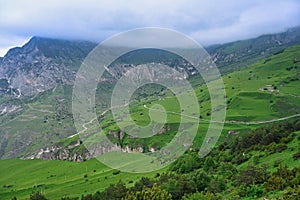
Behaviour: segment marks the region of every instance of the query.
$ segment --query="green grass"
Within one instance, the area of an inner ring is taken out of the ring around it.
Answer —
[[[285,150],[281,152],[271,154],[270,155],[268,151],[252,151],[250,152],[251,158],[246,162],[245,162],[238,166],[238,168],[243,168],[250,164],[253,164],[253,158],[256,156],[260,156],[259,162],[258,166],[265,165],[269,166],[269,172],[275,172],[278,166],[273,165],[277,162],[283,166],[287,166],[290,168],[298,167],[300,162],[294,159],[293,159],[292,155],[296,153],[300,150],[299,145],[299,139],[297,138],[300,134],[300,131],[294,133],[295,135],[294,139],[286,145],[289,147]]]
[[[284,117],[299,113],[300,109],[300,99],[297,95],[299,94],[299,90],[295,89],[300,82],[296,78],[300,72],[300,68],[297,68],[294,59],[300,59],[300,46],[294,46],[266,59],[261,61],[241,70],[223,76],[223,80],[225,85],[227,106],[226,121],[249,122],[256,122]],[[178,99],[170,91],[166,91],[159,94],[160,95],[147,98],[141,96],[132,102],[129,106],[131,115],[124,119],[119,123],[124,127],[128,126],[131,118],[138,126],[145,126],[150,123],[149,108],[156,104],[162,105],[167,113],[167,118],[166,125],[173,127],[164,134],[145,139],[133,139],[125,138],[123,144],[131,146],[135,146],[138,144],[145,147],[156,147],[163,146],[169,142],[176,133],[176,129],[179,125],[181,120],[180,116],[182,112]],[[195,93],[199,101],[200,114],[201,118],[198,133],[194,141],[193,146],[197,147],[201,146],[205,134],[208,127],[207,121],[211,118],[210,98],[211,98],[206,85],[195,86]],[[247,125],[230,123],[226,122],[222,133],[220,137],[220,142],[228,138],[227,131],[234,130],[242,133],[258,127],[258,125]],[[109,112],[108,112],[101,124],[107,134],[111,130],[119,130],[119,128]],[[187,101],[185,101],[186,111],[191,117],[198,117],[193,111],[194,107]],[[153,92],[155,91],[155,86],[148,85],[147,89]],[[267,90],[263,89],[270,86],[267,85],[273,85],[274,91]],[[139,91],[146,92],[145,88]],[[187,96],[188,91],[182,95]],[[140,95],[135,94],[137,98]],[[197,80],[193,77],[193,81]]]
[[[1,123],[0,128],[1,134],[8,139],[8,143],[7,148],[2,158],[5,158],[13,156],[9,152],[13,150],[16,151],[18,156],[25,155],[29,152],[35,151],[46,145],[51,145],[63,138],[67,137],[69,135],[76,133],[73,123],[70,108],[72,87],[68,86],[57,86],[55,89],[39,94],[34,101],[26,98],[21,100],[25,105],[21,114],[15,116],[10,120]],[[27,147],[26,145],[22,145],[25,140],[27,144],[31,144]],[[19,149],[15,149],[14,145],[19,147]]]
[[[93,193],[97,191],[101,191],[107,187],[112,183],[115,183],[121,180],[129,187],[133,184],[128,182],[136,181],[143,176],[153,176],[156,172],[149,173],[145,174],[127,173],[122,172],[116,175],[113,174],[114,170],[107,167],[95,159],[80,163],[54,160],[50,161],[38,160],[30,160],[8,159],[6,160],[0,160],[0,169],[1,173],[0,186],[0,199],[11,199],[14,195],[19,199],[28,199],[32,191],[42,191],[50,199],[59,199],[64,196],[81,196],[81,194]]]
[[[250,122],[280,118],[300,112],[300,100],[299,79],[300,69],[294,59],[300,60],[300,46],[294,46],[278,54],[238,71],[223,76],[226,91],[227,111],[226,121]],[[51,200],[67,195],[79,196],[83,194],[102,190],[111,183],[115,183],[120,179],[129,185],[128,181],[135,181],[142,176],[152,176],[155,172],[148,174],[139,174],[121,173],[117,175],[112,174],[113,170],[105,166],[94,159],[80,163],[75,163],[64,161],[21,160],[16,159],[0,160],[0,199],[9,199],[13,196],[23,199],[28,198],[34,187],[40,185],[37,189],[43,191]],[[54,90],[43,93],[37,96],[34,101],[28,101],[27,106],[20,114],[1,124],[0,128],[6,137],[10,138],[3,158],[10,156],[9,153],[16,145],[22,147],[21,141],[31,142],[29,148],[18,149],[19,156],[48,145],[48,141],[59,142],[65,146],[79,138],[63,139],[76,132],[70,116],[71,110],[71,87],[61,86]],[[142,138],[132,139],[125,137],[123,143],[125,145],[151,147],[159,148],[167,144],[176,135],[180,120],[181,109],[177,98],[169,92],[164,92],[155,97],[134,99],[130,105],[131,117],[138,125],[144,126],[150,123],[149,110],[144,105],[150,108],[155,104],[162,105],[167,112],[167,120],[166,124],[169,128],[164,134],[156,135],[150,138]],[[203,142],[208,125],[211,115],[210,96],[205,85],[194,87],[199,104],[201,119],[197,135],[193,143],[192,147],[200,147]],[[278,157],[283,158],[282,163],[291,166],[297,166],[297,162],[291,159],[291,154],[297,150],[298,141],[293,140],[289,145],[288,149],[280,153],[265,155],[260,159],[261,163],[272,165]],[[238,131],[240,136],[253,129],[261,125],[251,125],[227,123],[226,122],[218,143],[237,137],[233,135],[229,135],[228,131],[233,130]],[[112,117],[111,112],[107,112],[101,124],[105,133],[119,128]],[[200,117],[195,115],[192,106],[186,101],[186,112],[193,117]],[[97,102],[97,112],[101,114],[106,107]],[[277,86],[275,91],[263,90],[267,85]],[[129,118],[122,120],[124,126],[128,123]],[[253,161],[251,159],[239,167],[241,167]],[[254,157],[262,152],[252,152]],[[46,116],[48,121],[44,122]],[[62,113],[57,113],[58,109]],[[87,174],[87,178],[83,177]]]

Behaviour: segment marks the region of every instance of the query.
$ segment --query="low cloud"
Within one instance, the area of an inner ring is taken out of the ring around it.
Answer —
[[[132,1],[119,0],[105,1],[87,0],[71,1],[47,0],[41,1],[29,0],[25,1],[21,0],[1,1],[0,14],[0,56],[9,48],[16,45],[21,45],[32,36],[39,36],[55,38],[90,40],[98,42],[114,34],[130,29],[150,26],[168,28],[174,29],[190,36],[202,44],[207,45],[217,43],[222,43],[256,36],[267,33],[271,33],[283,31],[289,27],[299,25],[300,13],[300,2],[297,0],[275,0],[271,1],[251,0],[240,1],[232,0],[225,1],[209,0],[204,1],[192,0],[166,0],[162,1],[156,0],[150,1],[130,0]]]

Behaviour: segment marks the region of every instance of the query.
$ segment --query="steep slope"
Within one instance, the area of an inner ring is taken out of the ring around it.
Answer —
[[[300,26],[291,28],[285,32],[274,34],[269,34],[260,36],[256,38],[245,40],[237,41],[225,44],[219,45],[213,45],[206,48],[209,53],[214,59],[217,65],[222,73],[226,73],[234,71],[254,63],[262,59],[270,56],[275,53],[279,52],[289,46],[300,44]]]
[[[22,47],[13,48],[2,58],[0,58],[0,80],[7,83],[8,87],[0,86],[3,90],[6,89],[6,93],[13,94],[17,96],[22,95],[31,95],[55,87],[57,82],[68,84],[72,83],[74,79],[76,71],[85,57],[97,44],[85,41],[70,41],[37,37],[33,37],[29,42]],[[282,33],[266,35],[261,36],[257,38],[206,47],[207,52],[212,56],[222,73],[224,73],[235,70],[253,63],[261,59],[269,56],[289,46],[300,44],[300,27],[296,27]],[[178,65],[178,58],[153,50],[146,55],[141,51],[135,54],[135,59],[133,62],[131,54],[122,58],[120,63],[133,63],[137,64],[144,63],[148,63],[154,60],[172,65]]]
[[[262,125],[298,117],[300,116],[300,92],[296,89],[300,79],[300,68],[298,60],[300,60],[300,46],[295,46],[286,49],[280,53],[263,60],[241,70],[223,76],[226,92],[227,90],[227,115],[224,128],[219,143],[231,135],[240,135]],[[131,116],[139,125],[149,124],[149,111],[154,103],[161,104],[166,110],[168,114],[167,123],[158,135],[148,138],[132,138],[125,132],[119,129],[109,111],[99,117],[104,131],[110,139],[126,151],[134,151],[143,152],[156,151],[169,142],[174,136],[180,122],[180,108],[176,98],[172,95],[164,91],[146,99],[142,94],[138,101],[134,101],[130,104]],[[46,159],[59,159],[60,155],[66,151],[69,156],[62,159],[71,160],[76,160],[73,156],[81,152],[83,158],[89,158],[92,156],[86,151],[81,151],[85,147],[75,148],[70,148],[65,146],[77,143],[78,137],[74,137],[47,146],[42,150],[28,156],[32,157]],[[207,128],[210,118],[210,101],[207,89],[205,85],[195,88],[200,104],[200,130],[193,144],[193,148],[199,148],[203,141],[203,132]],[[53,149],[50,153],[50,158],[47,149]],[[101,106],[97,106],[97,109],[101,110]],[[211,139],[204,142],[210,142]]]
[[[11,93],[17,96],[24,95],[26,96],[35,94],[53,88],[57,83],[72,84],[73,81],[78,68],[85,57],[95,46],[95,44],[90,42],[57,40],[37,37],[33,37],[29,42],[22,47],[13,48],[7,53],[0,63],[0,80],[5,81],[9,84],[6,88],[9,88]]]
[[[221,139],[231,134],[237,134],[246,132],[261,125],[296,117],[300,115],[300,90],[297,89],[300,81],[300,67],[299,63],[300,57],[300,46],[294,46],[288,48],[277,54],[269,57],[250,66],[223,76],[226,91],[227,111],[225,125]],[[144,98],[130,104],[131,112],[131,116],[138,125],[146,125],[150,122],[149,113],[153,104],[159,104],[165,107],[168,114],[167,123],[164,133],[148,138],[133,139],[127,136],[123,137],[112,136],[111,132],[121,133],[110,112],[108,112],[101,119],[101,125],[111,139],[125,146],[127,145],[132,148],[141,147],[147,152],[151,149],[158,149],[170,141],[173,137],[180,123],[180,118],[181,110],[176,97],[171,94],[167,95],[158,93],[156,97]],[[210,94],[209,94],[206,85],[194,88],[199,101],[200,107],[200,130],[194,142],[193,146],[197,148],[203,143],[203,133],[206,129],[210,120],[211,114]],[[191,118],[196,116],[187,116]]]
[[[68,41],[33,37],[27,44],[20,48],[11,49],[0,62],[0,157],[3,158],[20,156],[34,151],[50,143],[55,143],[61,139],[76,133],[73,123],[71,108],[71,98],[72,84],[77,70],[84,58],[95,45],[94,43],[81,41]],[[259,71],[248,74],[244,71],[235,78],[224,77],[224,82],[228,81],[228,105],[229,120],[260,120],[283,116],[285,108],[298,108],[298,104],[292,103],[296,97],[292,97],[294,91],[286,97],[274,97],[275,93],[265,94],[255,97],[257,90],[271,84],[270,87],[286,85],[285,81],[292,82],[288,84],[292,88],[296,87],[293,73],[299,69],[293,67],[298,66],[297,62],[293,64],[293,60],[289,60],[279,71],[278,79],[265,71],[262,79]],[[284,47],[299,42],[299,27],[280,34],[263,36],[255,39],[237,42],[208,48],[209,52],[216,58],[223,73],[237,69],[232,65],[239,67],[243,64],[251,63],[274,52],[280,53]],[[187,77],[192,77],[191,81],[198,80],[198,76],[193,76],[194,72],[187,63],[177,57],[158,50],[151,50],[145,51],[136,51],[121,58],[113,65],[111,72],[116,75],[124,73],[134,65],[156,61],[156,62],[167,64],[185,73]],[[244,116],[255,112],[253,99],[258,99],[263,97],[272,98],[272,103],[264,99],[258,102],[265,106],[269,106],[272,111],[260,110],[261,114],[251,117]],[[203,105],[203,118],[209,118],[209,96],[204,92],[198,95]],[[103,96],[109,96],[112,84],[108,82],[97,92]],[[251,88],[252,93],[234,93],[244,89],[238,77],[243,77],[245,86],[252,85],[256,88]],[[136,118],[143,120],[147,119],[148,111],[143,108],[138,108],[144,115],[137,112],[132,115]],[[95,102],[99,113],[104,109],[100,102]],[[243,104],[248,102],[248,107],[239,109],[239,100]],[[156,93],[155,88],[147,88],[159,97],[161,92]],[[162,102],[163,106],[172,103],[169,98],[168,102]],[[280,77],[281,69],[287,76]],[[266,60],[266,64],[273,63]],[[156,138],[152,143],[157,143]],[[235,98],[235,94],[240,96]],[[174,110],[178,108],[173,106]],[[249,76],[252,81],[248,80]],[[112,124],[111,128],[115,129]]]

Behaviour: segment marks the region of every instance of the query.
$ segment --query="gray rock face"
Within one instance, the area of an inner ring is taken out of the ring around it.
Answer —
[[[34,37],[22,47],[12,48],[0,61],[0,78],[3,84],[0,84],[0,92],[10,94],[17,96],[23,95],[26,96],[35,94],[49,89],[55,87],[57,83],[72,84],[74,80],[76,72],[86,55],[94,48],[96,44],[89,42],[69,41],[49,39]]]
[[[95,43],[83,41],[71,41],[33,37],[29,42],[22,47],[13,48],[2,58],[0,58],[0,94],[11,94],[15,96],[25,95],[26,96],[38,93],[54,87],[58,83],[72,84],[76,73],[81,63],[87,55],[96,45]],[[250,64],[264,57],[266,57],[291,45],[300,44],[300,27],[295,27],[285,32],[271,35],[266,35],[253,39],[234,42],[222,45],[216,45],[206,48],[213,59],[220,68],[228,65],[237,67]],[[132,63],[136,65],[149,62],[154,58],[159,60],[157,61],[168,65],[187,75],[194,75],[195,70],[191,65],[184,61],[178,61],[178,58],[168,58],[160,52],[149,52],[146,54],[140,50],[136,55],[141,63]],[[123,64],[117,63],[116,67],[111,69],[112,74],[117,77],[132,67],[131,63],[132,59],[130,55],[121,61]],[[230,69],[226,69],[223,71],[230,71]]]
[[[77,140],[77,142],[73,144],[71,144],[65,147],[63,147],[59,145],[55,145],[50,147],[46,147],[39,150],[39,151],[26,156],[22,159],[33,159],[54,160],[66,160],[74,162],[81,162],[85,160],[88,160],[95,157],[111,151],[120,151],[130,153],[141,153],[145,151],[142,147],[138,147],[134,148],[127,146],[122,147],[117,144],[110,148],[95,146],[95,148],[89,151],[81,144],[80,140]]]

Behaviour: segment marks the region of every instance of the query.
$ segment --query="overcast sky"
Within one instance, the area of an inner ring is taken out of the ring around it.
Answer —
[[[30,37],[35,36],[70,39],[79,39],[95,41],[100,41],[119,32],[141,27],[161,27],[174,29],[190,36],[201,44],[206,45],[226,42],[254,37],[263,34],[280,32],[285,30],[290,27],[296,26],[300,24],[300,0],[212,0],[97,0],[25,0],[0,0],[0,56],[3,56],[9,48],[22,45],[28,41]]]

